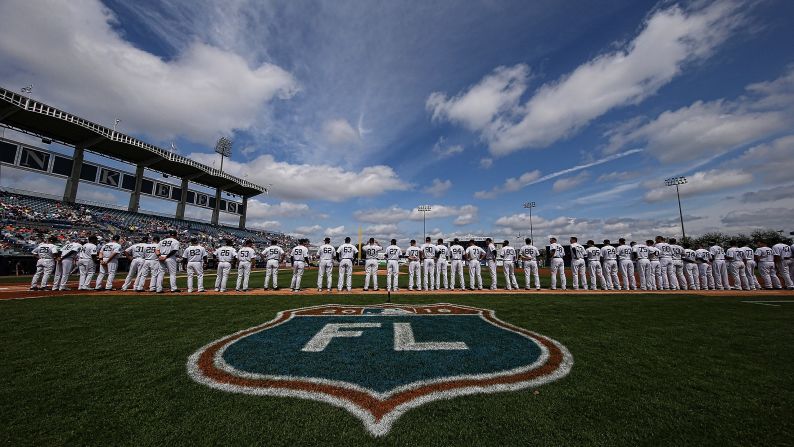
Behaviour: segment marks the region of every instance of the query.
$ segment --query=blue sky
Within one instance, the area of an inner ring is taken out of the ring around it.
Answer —
[[[786,1],[648,2],[644,1],[270,2],[258,1],[194,2],[52,1],[41,15],[42,2],[10,1],[0,4],[0,84],[11,89],[34,83],[34,97],[109,126],[118,116],[121,130],[167,148],[174,140],[181,153],[209,164],[218,161],[211,149],[219,135],[234,137],[234,156],[224,165],[230,172],[271,187],[271,194],[251,200],[249,225],[304,235],[316,240],[327,234],[338,240],[362,227],[366,235],[404,240],[422,235],[422,220],[415,206],[430,203],[427,226],[433,236],[489,235],[508,239],[527,232],[530,223],[521,203],[533,200],[535,237],[558,236],[646,238],[658,234],[676,236],[680,232],[674,190],[663,185],[666,177],[685,175],[690,180],[681,190],[688,233],[750,230],[761,227],[794,231],[794,28],[794,5]],[[60,194],[58,182],[6,171],[0,183]],[[80,197],[126,203],[126,195],[82,185]],[[147,200],[145,208],[168,213],[174,203]],[[207,211],[190,209],[191,216],[206,218]]]

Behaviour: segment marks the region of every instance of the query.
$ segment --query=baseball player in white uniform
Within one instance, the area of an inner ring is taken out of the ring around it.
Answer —
[[[51,236],[48,242],[43,242],[37,245],[31,252],[38,257],[36,267],[36,271],[32,279],[30,290],[46,290],[48,285],[49,280],[55,270],[55,266],[59,255],[59,251],[56,245],[57,237]]]
[[[728,249],[725,254],[728,261],[728,270],[733,280],[733,284],[732,288],[738,290],[750,290],[747,280],[742,250],[737,245],[736,241],[732,240]]]
[[[687,290],[687,279],[684,273],[683,256],[684,248],[676,243],[676,239],[672,238],[667,241],[669,242],[672,254],[672,263],[674,275],[677,280],[677,285],[680,290]]]
[[[465,290],[466,288],[464,277],[463,268],[464,264],[463,259],[465,255],[465,250],[458,239],[456,238],[452,240],[452,244],[449,248],[451,261],[450,260],[451,268],[451,290],[455,289],[456,276],[459,278],[461,289]]]
[[[685,248],[682,258],[686,275],[690,290],[700,290],[700,276],[696,256],[696,252],[689,248]]]
[[[416,240],[410,240],[410,246],[406,249],[405,254],[408,259],[409,265],[408,264],[409,280],[408,290],[413,291],[415,283],[418,290],[422,290],[421,267],[421,262],[420,262],[422,250],[416,246]]]
[[[217,263],[217,268],[215,286],[215,291],[221,292],[225,292],[227,287],[228,277],[232,268],[232,264],[237,255],[236,251],[232,246],[232,241],[228,239],[224,240],[224,245],[216,249],[214,253]]]
[[[604,276],[601,263],[601,252],[600,248],[596,247],[593,240],[589,240],[587,243],[587,248],[585,252],[590,272],[591,284],[591,290],[598,290],[598,284],[597,280],[600,280],[602,290],[609,290],[608,285]]]
[[[150,275],[149,286],[149,292],[162,293],[162,284],[156,281],[160,267],[159,257],[157,253],[160,240],[159,236],[154,236],[151,242],[144,245],[144,262],[135,283],[135,288],[136,292],[142,292],[145,285],[146,277]]]
[[[471,239],[465,253],[466,257],[468,260],[468,265],[470,281],[470,290],[475,290],[476,287],[479,291],[483,289],[483,285],[481,273],[481,266],[480,261],[485,258],[486,255],[484,250],[476,245],[474,240]]]
[[[423,264],[424,290],[426,291],[435,289],[435,265],[436,245],[432,243],[430,237],[426,237],[425,242],[421,247],[422,253]]]
[[[653,290],[662,290],[663,286],[663,282],[660,258],[660,253],[659,249],[655,246],[653,240],[647,240],[646,244],[648,248],[653,282]]]
[[[507,290],[517,289],[519,288],[515,274],[515,262],[517,255],[515,248],[509,246],[509,241],[505,240],[499,254],[503,260],[503,272]]]
[[[326,278],[327,291],[331,292],[332,282],[333,260],[337,249],[330,244],[331,240],[328,236],[324,240],[324,244],[319,247],[316,254],[318,259],[318,272],[317,287],[318,291],[322,291],[323,279]]]
[[[169,283],[171,292],[181,292],[177,287],[176,278],[178,267],[178,257],[180,253],[180,243],[176,238],[178,233],[173,230],[169,232],[169,237],[162,239],[158,246],[158,253],[160,265],[157,278],[158,290],[162,290],[162,284],[166,270],[169,274]]]
[[[727,268],[724,249],[720,246],[715,244],[709,250],[712,256],[712,270],[714,277],[716,288],[720,290],[730,290],[730,286],[728,278]]]
[[[620,281],[618,275],[617,252],[615,248],[611,245],[609,240],[604,240],[601,250],[602,264],[605,278],[611,290],[621,290]]]
[[[397,244],[397,239],[391,239],[390,243],[391,245],[386,248],[387,272],[387,291],[398,291],[399,273],[400,266],[399,261],[402,254],[402,249]]]
[[[365,256],[365,272],[366,272],[363,290],[368,291],[369,290],[370,278],[372,278],[373,288],[374,292],[378,290],[378,267],[379,265],[378,254],[383,248],[376,242],[374,238],[370,238],[367,245],[362,248]]]
[[[672,249],[671,247],[662,236],[657,236],[655,246],[659,251],[659,256],[662,282],[661,283],[660,290],[678,290],[677,280],[672,262]]]
[[[436,290],[442,288],[441,283],[442,275],[443,277],[443,289],[449,289],[448,274],[448,266],[449,248],[444,243],[443,239],[439,238],[436,247],[436,253],[435,286]]]
[[[190,244],[184,251],[182,255],[183,260],[186,262],[187,282],[187,290],[189,294],[193,292],[193,281],[194,275],[197,279],[197,292],[204,292],[204,263],[206,262],[207,254],[206,249],[198,244],[197,238],[193,237],[190,240]]]
[[[636,290],[636,283],[635,270],[632,256],[634,251],[632,247],[626,244],[625,238],[619,238],[619,246],[615,249],[618,257],[620,273],[623,280],[623,290]]]
[[[791,258],[791,247],[787,244],[783,243],[779,243],[772,246],[776,269],[778,274],[783,279],[783,285],[788,289],[794,289],[794,284],[792,281],[789,270],[789,266]]]
[[[711,252],[701,245],[695,252],[696,259],[700,276],[700,284],[701,290],[715,290],[715,285],[712,273],[711,258]]]
[[[540,290],[539,271],[537,261],[540,255],[539,250],[532,244],[532,240],[529,238],[525,238],[525,245],[520,248],[519,253],[522,260],[525,278],[525,289],[530,291],[530,278],[534,277],[535,286],[536,290]]]
[[[69,290],[67,283],[69,278],[77,265],[77,257],[82,245],[76,241],[67,242],[63,247],[62,246],[60,259],[61,271],[60,281],[58,285],[58,290]]]
[[[290,253],[291,257],[291,261],[293,269],[293,273],[291,281],[291,289],[293,292],[297,292],[301,291],[301,281],[304,270],[305,269],[306,261],[309,255],[309,249],[303,244],[308,244],[308,239],[299,240],[299,245],[293,248]]]
[[[495,245],[493,243],[491,238],[486,238],[485,260],[490,272],[491,278],[491,283],[490,290],[497,290],[497,269],[496,258],[497,254]]]
[[[264,285],[263,289],[266,290],[269,288],[271,276],[272,278],[273,286],[273,290],[278,290],[278,280],[279,266],[284,260],[285,252],[281,247],[277,245],[277,241],[273,240],[270,245],[262,253],[262,257],[266,260],[266,265]]]
[[[753,290],[761,289],[761,286],[756,276],[755,272],[756,270],[755,253],[753,249],[745,245],[746,246],[741,247],[742,252],[745,263],[745,271],[747,278],[749,287]]]
[[[126,278],[121,290],[126,291],[132,284],[134,289],[136,289],[138,283],[137,279],[145,261],[144,262],[145,252],[145,248],[148,243],[148,237],[145,236],[141,238],[139,242],[132,245],[124,251],[125,256],[130,260],[129,270]]]
[[[249,239],[245,241],[244,246],[237,251],[237,257],[238,261],[237,270],[237,280],[235,290],[244,292],[248,290],[249,281],[252,263],[258,257],[256,251],[253,247],[253,241]]]
[[[93,235],[89,237],[87,242],[83,244],[78,253],[78,266],[80,274],[79,285],[78,290],[93,290],[90,286],[95,270],[98,252],[97,244],[98,240],[96,236]]]
[[[655,290],[655,283],[651,266],[650,258],[650,248],[645,244],[634,244],[633,253],[637,259],[637,263],[640,280],[640,286],[641,290]]]
[[[582,289],[587,291],[586,264],[585,260],[586,250],[582,245],[578,243],[578,237],[571,237],[570,240],[571,262],[571,267],[573,275],[573,287],[575,290],[579,290],[579,283],[581,278]]]
[[[550,241],[549,250],[550,258],[551,280],[551,290],[557,290],[557,275],[559,274],[562,290],[566,290],[567,286],[567,280],[565,274],[564,258],[565,254],[564,247],[557,243],[557,239],[551,236]]]
[[[113,235],[110,242],[103,245],[100,251],[100,255],[99,272],[96,279],[95,290],[102,290],[102,282],[107,274],[107,281],[105,286],[105,290],[114,290],[113,283],[118,267],[118,262],[122,249],[119,243],[120,239],[120,235]]]
[[[346,285],[346,291],[351,292],[353,260],[358,252],[358,249],[350,243],[351,239],[350,237],[345,237],[345,243],[337,247],[337,255],[339,259],[338,276],[338,290],[342,291],[344,285]]]
[[[772,249],[768,247],[764,241],[757,241],[756,244],[758,247],[755,252],[755,259],[764,284],[764,289],[782,289],[781,283],[776,273],[774,253]]]

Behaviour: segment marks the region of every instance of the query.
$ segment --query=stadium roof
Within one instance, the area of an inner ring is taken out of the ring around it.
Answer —
[[[72,146],[80,147],[97,154],[134,164],[142,164],[149,168],[175,177],[186,178],[195,183],[214,188],[219,187],[223,190],[237,195],[250,197],[266,192],[266,188],[228,174],[190,159],[160,148],[114,130],[68,113],[15,92],[0,87],[0,124]]]

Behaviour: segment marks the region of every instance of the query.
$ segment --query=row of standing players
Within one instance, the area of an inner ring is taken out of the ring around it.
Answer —
[[[607,239],[602,247],[596,247],[592,240],[583,247],[575,236],[570,239],[571,265],[574,289],[588,289],[587,272],[590,272],[590,289],[597,290],[599,281],[603,290],[637,290],[636,276],[640,276],[639,290],[752,290],[762,288],[754,272],[758,269],[766,288],[794,288],[789,272],[792,262],[792,246],[777,244],[771,248],[759,240],[755,250],[733,244],[726,250],[717,245],[694,250],[677,245],[674,239],[667,241],[660,236],[641,244],[620,239],[618,247],[613,247]],[[112,290],[119,256],[130,258],[130,268],[122,290],[143,291],[148,276],[150,292],[162,292],[164,276],[168,272],[171,292],[179,292],[175,282],[180,257],[187,272],[188,292],[193,292],[193,278],[197,279],[197,291],[203,292],[203,275],[208,251],[193,238],[183,252],[174,232],[167,238],[144,238],[123,251],[117,235],[100,248],[94,235],[83,243],[72,241],[59,248],[54,237],[32,250],[39,258],[30,289],[47,289],[49,277],[54,275],[52,290],[66,290],[67,279],[75,269],[80,273],[79,290]],[[385,251],[387,266],[387,291],[397,291],[401,256],[408,258],[409,290],[455,290],[457,277],[462,289],[466,289],[463,268],[467,265],[469,273],[469,290],[482,290],[481,261],[485,261],[491,273],[491,289],[497,289],[497,255],[501,257],[506,290],[519,289],[515,274],[516,262],[520,261],[524,271],[525,289],[540,288],[537,259],[542,255],[529,238],[517,251],[506,240],[498,253],[491,239],[486,239],[487,249],[483,249],[470,240],[465,248],[457,238],[448,247],[441,238],[435,244],[427,237],[425,243],[418,247],[415,240],[404,252],[393,239]],[[266,262],[265,290],[272,280],[274,290],[278,288],[278,271],[287,254],[275,242],[261,252],[255,250],[251,241],[236,250],[228,239],[225,245],[214,251],[218,262],[215,291],[225,291],[232,264],[236,262],[238,271],[236,290],[247,291],[252,262],[261,256]],[[319,269],[317,288],[322,291],[324,278],[328,291],[332,289],[333,259],[339,262],[337,290],[351,290],[353,262],[359,250],[347,237],[342,245],[334,248],[327,237],[316,253]],[[384,249],[371,237],[363,249],[366,275],[364,290],[378,290],[378,256]],[[567,288],[564,263],[565,249],[555,238],[550,238],[549,252],[552,290],[557,289],[557,276],[563,290]],[[302,239],[289,253],[293,272],[290,288],[294,291],[301,291],[301,277],[311,253]],[[90,285],[98,263],[99,271],[94,288]]]

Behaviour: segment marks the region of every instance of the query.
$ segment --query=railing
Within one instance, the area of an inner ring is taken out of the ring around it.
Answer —
[[[134,146],[156,154],[168,160],[192,166],[209,174],[226,179],[232,182],[264,193],[268,189],[255,184],[210,167],[183,156],[175,154],[171,152],[108,128],[68,113],[51,106],[47,105],[15,92],[0,87],[0,99],[20,107],[28,111],[60,119],[90,130],[112,141]]]

